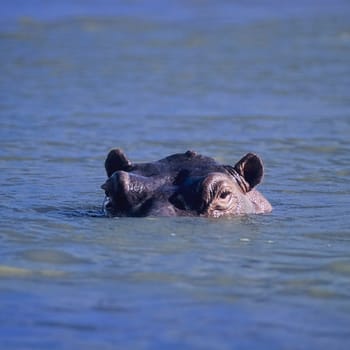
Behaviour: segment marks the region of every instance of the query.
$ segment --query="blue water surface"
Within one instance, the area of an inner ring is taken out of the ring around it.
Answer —
[[[9,0],[1,2],[0,25],[0,243],[0,349],[348,349],[350,336],[350,143],[350,5],[348,1],[179,1],[78,1]],[[231,165],[248,152],[257,152],[265,163],[265,178],[259,189],[272,203],[274,210],[271,214],[217,220],[201,218],[107,218],[100,212],[104,194],[100,187],[106,177],[103,165],[106,154],[113,147],[121,147],[132,161],[153,161],[173,153],[191,149]]]

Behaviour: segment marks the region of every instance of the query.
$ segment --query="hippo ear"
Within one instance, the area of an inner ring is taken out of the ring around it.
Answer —
[[[247,153],[242,159],[238,161],[234,167],[238,174],[239,174],[248,182],[249,186],[249,190],[253,188],[261,182],[263,175],[263,165],[261,159],[256,155],[251,153]]]
[[[114,172],[119,170],[128,171],[132,165],[132,164],[125,155],[120,149],[114,149],[109,152],[105,161],[105,167],[107,174],[109,178]]]

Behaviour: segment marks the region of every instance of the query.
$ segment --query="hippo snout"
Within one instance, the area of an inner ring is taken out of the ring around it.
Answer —
[[[136,174],[123,171],[117,171],[113,173],[101,187],[105,192],[107,199],[104,206],[105,211],[112,212],[112,215],[125,216],[141,216],[141,213],[146,212],[152,203],[163,190],[160,190],[167,181],[162,177],[147,177]]]
[[[113,215],[117,215],[120,211],[128,209],[128,198],[127,198],[129,183],[129,173],[122,171],[117,171],[110,177],[107,180],[101,187],[105,191],[106,199],[104,206],[105,211],[112,211]]]

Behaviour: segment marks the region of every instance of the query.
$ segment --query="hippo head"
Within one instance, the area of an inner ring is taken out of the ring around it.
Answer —
[[[214,159],[197,154],[191,151],[181,154],[175,154],[154,162],[146,163],[131,163],[120,149],[110,151],[105,162],[105,166],[108,178],[106,182],[101,186],[107,196],[103,207],[107,214],[113,216],[203,216],[210,217],[233,216],[254,213],[263,213],[271,211],[271,205],[254,187],[259,184],[263,176],[263,166],[259,157],[250,152],[233,166],[219,164]]]

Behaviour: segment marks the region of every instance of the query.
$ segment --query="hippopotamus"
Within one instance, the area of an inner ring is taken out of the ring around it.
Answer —
[[[135,217],[158,216],[177,216],[230,217],[249,214],[269,213],[273,207],[255,187],[261,182],[264,170],[262,160],[255,154],[249,153],[244,156],[233,166],[220,164],[212,158],[189,151],[172,155],[154,162],[132,163],[120,149],[114,149],[109,152],[105,161],[105,168],[108,178],[101,187],[105,192],[104,211],[106,215],[122,217],[127,216]]]

